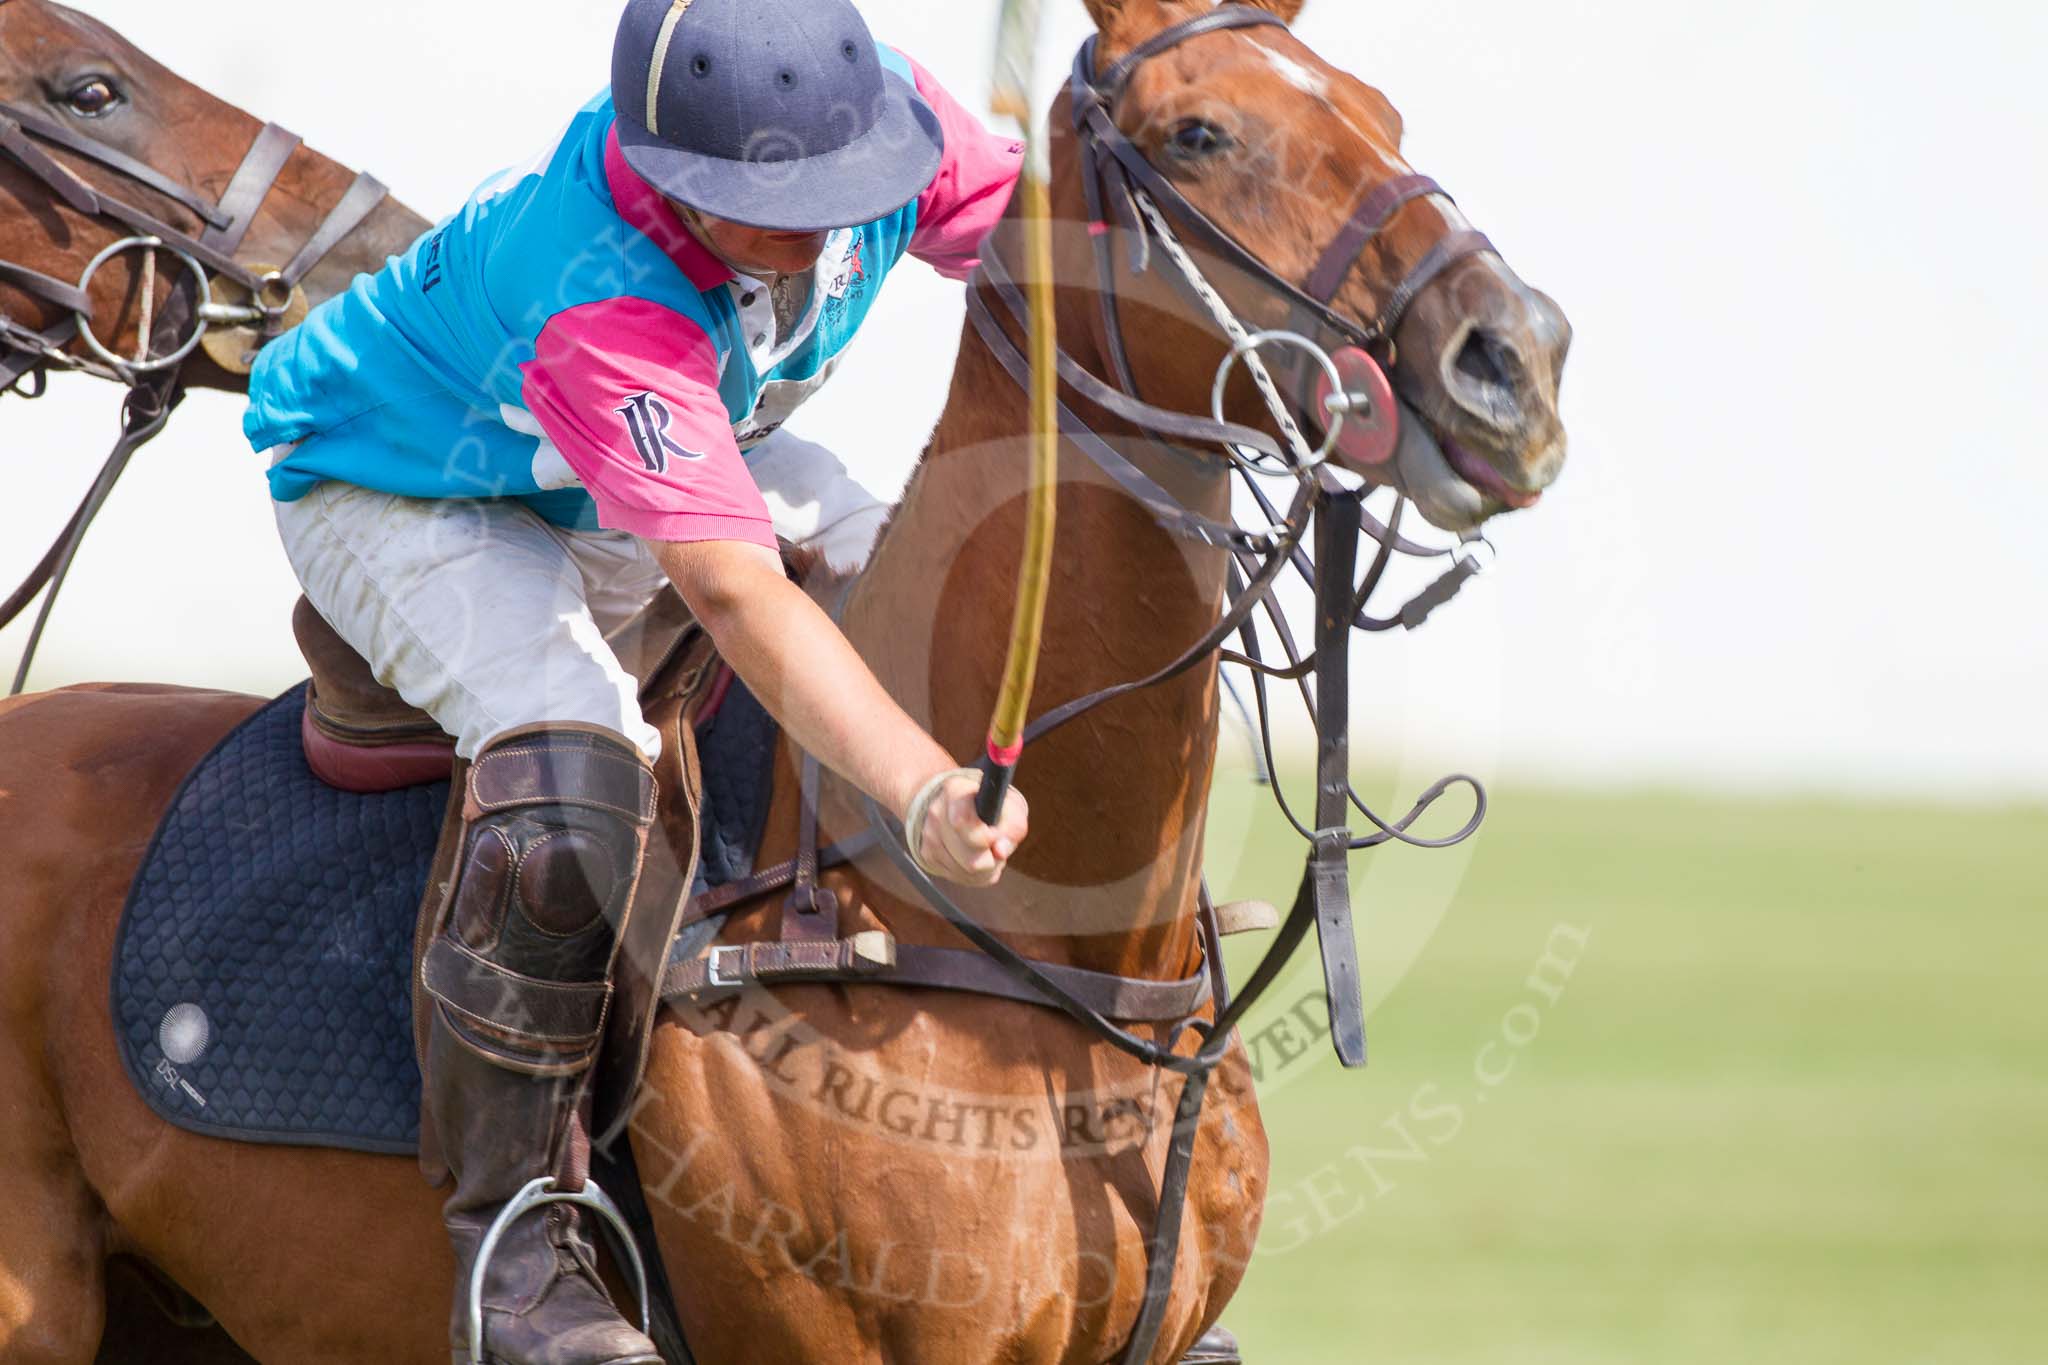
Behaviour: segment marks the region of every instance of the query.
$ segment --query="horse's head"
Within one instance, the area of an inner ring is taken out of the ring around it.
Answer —
[[[1384,465],[1359,471],[1402,488],[1433,523],[1452,530],[1471,527],[1505,508],[1527,506],[1557,477],[1566,456],[1557,392],[1571,331],[1556,303],[1523,283],[1490,249],[1470,250],[1432,274],[1431,251],[1471,227],[1442,193],[1373,198],[1415,172],[1401,157],[1402,119],[1380,92],[1326,63],[1283,26],[1266,24],[1201,33],[1142,59],[1114,91],[1110,116],[1148,162],[1215,226],[1288,283],[1310,288],[1320,264],[1328,276],[1332,312],[1364,329],[1387,328],[1377,343],[1403,407],[1401,447]],[[1201,343],[1170,324],[1128,327],[1125,339],[1140,386],[1207,408],[1208,373],[1188,364],[1189,351],[1220,360],[1212,338]],[[1170,28],[1213,8],[1199,0],[1086,0],[1097,26],[1096,77]],[[1301,327],[1301,308],[1210,253],[1197,253],[1236,311],[1254,326]],[[1152,267],[1133,279],[1125,260],[1117,290],[1141,306],[1202,325]],[[1325,259],[1362,206],[1382,226],[1332,267]],[[1248,0],[1291,23],[1304,0]],[[1244,384],[1235,418],[1259,422],[1263,411]]]
[[[98,21],[47,0],[0,0],[0,103],[14,112],[0,129],[12,145],[0,148],[0,260],[64,282],[76,281],[96,254],[113,242],[146,234],[136,221],[88,210],[92,196],[119,202],[177,232],[197,239],[232,224],[233,232],[208,243],[238,261],[266,269],[288,263],[354,182],[352,173],[279,133],[258,156],[260,121],[180,77]],[[346,247],[322,257],[303,282],[314,301],[336,291],[359,269],[408,243],[424,224],[407,210],[385,200],[365,219],[351,219]],[[134,354],[145,270],[144,252],[117,255],[90,282],[92,328],[115,352]],[[70,310],[0,271],[0,312],[47,327]],[[247,160],[275,174],[270,183],[255,175],[236,218],[220,200]],[[159,303],[179,284],[175,266],[156,276]],[[233,378],[195,366],[194,382],[233,383]],[[82,184],[91,191],[65,193],[62,186]]]

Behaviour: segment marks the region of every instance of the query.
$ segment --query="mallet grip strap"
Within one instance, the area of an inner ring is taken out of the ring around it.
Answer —
[[[923,843],[929,808],[952,780],[962,778],[978,782],[983,774],[976,768],[959,768],[940,772],[926,781],[912,798],[904,817],[905,847],[918,868],[928,876],[939,879],[943,874],[926,859]]]

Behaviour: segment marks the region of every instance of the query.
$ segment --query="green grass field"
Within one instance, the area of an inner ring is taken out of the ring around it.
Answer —
[[[1349,1075],[1299,1028],[1263,1034],[1262,1100],[1274,1150],[1272,1194],[1259,1253],[1228,1318],[1255,1364],[1590,1362],[2048,1362],[2048,812],[1561,794],[1502,784],[1471,857],[1401,850],[1361,858],[1358,905],[1371,1002],[1372,1066]],[[1298,875],[1297,850],[1259,794],[1223,784],[1211,843],[1246,845],[1221,892],[1285,898]],[[1308,952],[1247,1035],[1320,987]]]

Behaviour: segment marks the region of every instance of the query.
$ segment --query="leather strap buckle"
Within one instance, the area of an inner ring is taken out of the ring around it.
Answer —
[[[746,978],[743,965],[737,974],[727,970],[724,965],[726,954],[735,955],[743,964],[747,945],[719,945],[712,949],[707,960],[707,985],[713,988],[724,989],[736,988],[745,984]]]

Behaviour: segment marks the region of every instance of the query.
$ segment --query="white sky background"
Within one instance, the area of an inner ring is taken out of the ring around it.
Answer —
[[[1385,90],[1407,119],[1409,160],[1446,184],[1524,276],[1562,301],[1578,332],[1563,391],[1573,460],[1541,508],[1496,524],[1501,565],[1417,636],[1359,646],[1364,761],[1436,761],[1589,780],[1966,795],[2048,792],[2048,579],[2038,525],[2048,477],[2038,409],[2044,393],[2043,250],[2048,8],[2026,3],[1515,3],[1493,0],[1426,6],[1311,0],[1298,31],[1325,56]],[[614,3],[209,0],[202,10],[153,0],[101,0],[84,6],[197,83],[381,178],[430,219],[448,212],[487,172],[530,155],[607,76]],[[286,620],[296,588],[274,537],[260,465],[239,437],[240,399],[200,393],[137,463],[97,525],[56,617],[37,683],[120,676],[276,692],[301,676]],[[848,366],[797,423],[885,491],[900,483],[939,410],[958,334],[959,288],[911,267],[894,278]],[[32,563],[88,482],[115,428],[115,391],[73,379],[43,403],[0,402],[0,577],[10,585]],[[993,1],[864,0],[871,27],[918,57],[971,106],[985,104]],[[1050,86],[1088,27],[1078,0],[1054,0],[1042,66]],[[9,673],[24,633],[0,634]]]

